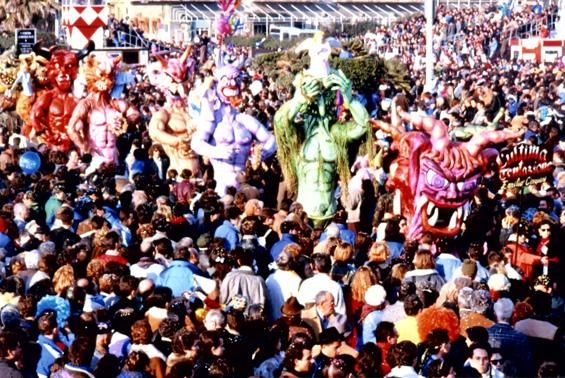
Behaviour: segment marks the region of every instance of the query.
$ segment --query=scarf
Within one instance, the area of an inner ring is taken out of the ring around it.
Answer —
[[[359,320],[360,323],[362,323],[367,316],[371,313],[375,311],[377,311],[381,309],[381,306],[373,306],[366,304],[365,303],[361,309],[361,312]]]

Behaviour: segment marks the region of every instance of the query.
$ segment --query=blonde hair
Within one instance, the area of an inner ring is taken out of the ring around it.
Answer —
[[[376,263],[382,263],[386,261],[390,256],[390,250],[386,242],[379,241],[373,243],[368,253],[369,261]]]
[[[246,202],[246,203],[244,207],[244,212],[246,217],[255,216],[257,211],[261,212],[261,211],[263,207],[262,202],[256,199],[251,199]]]
[[[53,286],[54,290],[57,295],[61,295],[63,293],[69,288],[73,286],[75,282],[74,271],[73,267],[68,264],[59,268],[55,273],[53,277]]]
[[[87,278],[91,278],[94,282],[97,282],[100,277],[104,274],[104,264],[101,260],[97,259],[92,259],[88,264],[86,268],[86,274]]]
[[[404,277],[409,270],[407,265],[403,263],[397,263],[392,267],[391,272],[391,278],[400,282],[404,279]]]
[[[301,253],[302,255],[302,248],[299,244],[295,243],[289,243],[284,247],[282,251],[285,252],[289,253],[293,259],[296,259]]]
[[[416,254],[413,261],[414,265],[416,269],[435,269],[435,262],[431,253],[429,250],[419,250]]]
[[[164,217],[169,222],[172,218],[172,211],[171,207],[167,204],[167,199],[165,196],[161,196],[156,199],[157,208],[154,214],[153,219],[155,219],[160,216]]]
[[[353,256],[354,251],[353,246],[352,246],[348,243],[340,241],[336,244],[333,254],[334,260],[334,261],[339,262],[346,262],[350,261]]]
[[[351,284],[351,289],[352,299],[353,299],[359,302],[364,302],[365,293],[368,288],[378,283],[378,278],[375,274],[371,268],[365,266],[361,266],[353,276]]]

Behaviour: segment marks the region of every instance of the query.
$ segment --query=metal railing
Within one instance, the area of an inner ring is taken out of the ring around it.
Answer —
[[[162,43],[147,39],[147,38],[139,34],[135,29],[130,27],[128,31],[118,31],[118,40],[113,43],[114,45],[118,42],[117,46],[110,46],[113,47],[140,48],[144,49],[144,48],[148,49],[152,52],[170,51],[171,48]]]

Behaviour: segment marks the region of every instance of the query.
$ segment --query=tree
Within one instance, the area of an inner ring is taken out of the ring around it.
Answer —
[[[410,87],[410,79],[406,67],[397,60],[385,60],[375,55],[366,55],[364,51],[357,43],[353,43],[347,47],[355,56],[351,59],[341,59],[336,56],[338,52],[330,59],[331,66],[337,69],[341,69],[352,82],[353,88],[364,94],[375,92],[381,83],[389,83],[398,90],[407,92]],[[275,78],[277,85],[280,89],[291,88],[295,75],[308,65],[309,58],[305,53],[297,54],[291,49],[284,52],[265,53],[255,57],[252,64],[253,68],[267,76]]]
[[[60,9],[57,0],[0,0],[0,29],[7,31],[12,31],[18,28],[26,28],[33,27],[36,21],[47,18],[52,11]]]

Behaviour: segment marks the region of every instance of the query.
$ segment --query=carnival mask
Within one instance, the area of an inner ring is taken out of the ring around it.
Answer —
[[[103,93],[110,92],[114,84],[114,78],[116,69],[118,68],[122,58],[119,56],[112,58],[106,55],[100,55],[98,56],[91,56],[86,59],[85,64],[85,73],[88,91],[92,93]]]
[[[152,84],[160,88],[167,96],[171,96],[174,98],[185,98],[188,94],[188,83],[194,71],[195,65],[195,61],[191,57],[193,45],[189,45],[180,58],[167,59],[161,55],[154,55],[159,64],[159,67],[150,79]]]
[[[514,138],[519,135],[509,130],[489,132],[477,135],[465,143],[453,142],[449,140],[447,128],[443,122],[427,117],[423,117],[427,132],[419,131],[409,132],[402,135],[395,146],[400,155],[391,165],[391,175],[387,184],[387,188],[400,191],[401,212],[410,222],[407,238],[417,238],[425,231],[441,237],[453,237],[459,233],[464,221],[470,212],[471,202],[479,186],[482,176],[490,173],[490,163],[496,159],[498,152],[491,148],[487,148],[489,144],[501,143],[508,139]]]
[[[53,86],[63,91],[69,91],[72,87],[72,83],[76,78],[78,71],[78,62],[88,55],[95,47],[94,42],[90,41],[85,48],[75,53],[69,50],[58,49],[57,45],[47,49],[41,47],[41,42],[36,43],[33,47],[34,53],[48,61],[46,68],[48,77]]]
[[[226,65],[216,71],[217,85],[217,91],[220,98],[222,102],[231,104],[234,106],[238,106],[241,101],[240,94],[240,70],[236,67],[230,65]]]

